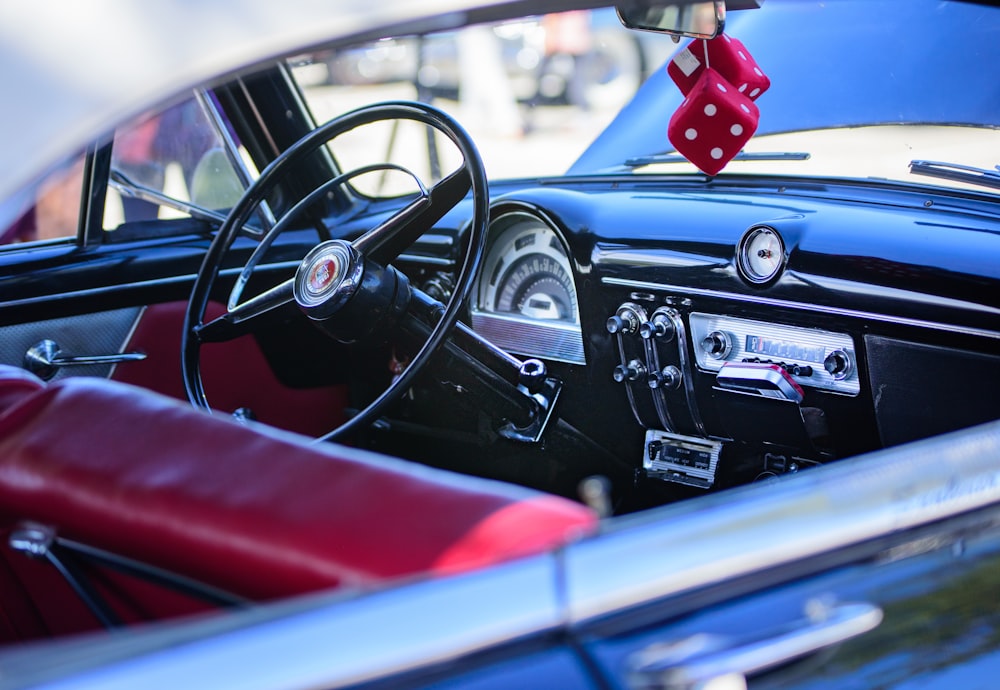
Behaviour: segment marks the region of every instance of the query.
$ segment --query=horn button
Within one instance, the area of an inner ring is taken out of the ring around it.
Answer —
[[[353,342],[374,336],[384,338],[394,326],[405,311],[410,299],[410,290],[407,278],[391,266],[382,267],[361,255],[350,243],[343,240],[331,240],[318,245],[309,252],[298,267],[293,285],[294,298],[301,310],[324,330],[341,342]]]

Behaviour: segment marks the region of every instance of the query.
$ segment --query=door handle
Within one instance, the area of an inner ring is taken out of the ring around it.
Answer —
[[[24,367],[29,371],[43,380],[50,380],[57,372],[59,368],[70,366],[91,365],[105,365],[131,361],[138,361],[146,359],[146,354],[141,352],[123,353],[118,353],[107,355],[83,355],[77,356],[65,355],[55,341],[48,339],[43,339],[28,349],[24,357]]]
[[[629,683],[634,690],[700,690],[711,687],[734,689],[746,688],[746,678],[835,645],[870,631],[879,625],[883,616],[881,608],[868,603],[826,604],[816,599],[807,603],[803,617],[788,624],[764,630],[758,634],[737,638],[722,635],[700,634],[670,642],[652,645],[632,656]]]

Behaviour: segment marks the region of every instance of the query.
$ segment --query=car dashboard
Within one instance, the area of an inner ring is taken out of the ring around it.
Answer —
[[[557,413],[632,471],[634,481],[668,496],[685,496],[766,479],[818,464],[999,418],[1000,357],[997,353],[1000,268],[987,258],[1000,252],[1000,223],[986,198],[902,184],[856,181],[732,178],[672,180],[650,176],[566,179],[495,188],[485,256],[469,306],[468,321],[475,331],[514,356],[540,358],[566,385]],[[445,218],[458,224],[448,232],[460,233],[461,213]]]

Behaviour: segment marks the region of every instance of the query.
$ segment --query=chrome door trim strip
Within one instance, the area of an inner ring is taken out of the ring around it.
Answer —
[[[62,688],[133,688],[141,674],[143,688],[222,687],[259,688],[336,688],[364,683],[450,661],[515,640],[560,628],[565,616],[557,589],[559,580],[555,554],[544,554],[452,577],[429,578],[372,592],[339,590],[283,600],[196,621],[182,621],[132,629],[125,635],[91,636],[61,643],[61,647],[40,646],[37,651],[12,648],[0,652],[0,662],[9,677]],[[44,661],[57,653],[61,663],[53,667]]]
[[[771,482],[736,488],[605,522],[601,536],[570,544],[564,552],[570,624],[580,624],[635,607],[800,561],[1000,502],[1000,425],[999,421],[973,428],[878,451],[781,477]]]
[[[677,294],[701,296],[826,314],[830,315],[870,320],[987,338],[1000,340],[1000,331],[937,322],[846,308],[811,304],[758,295],[734,293],[709,289],[611,277],[602,277],[601,282],[606,285],[653,291],[667,292]]]

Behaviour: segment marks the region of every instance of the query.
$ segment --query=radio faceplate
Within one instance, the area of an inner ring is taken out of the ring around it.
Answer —
[[[722,447],[722,443],[714,440],[685,436],[652,429],[646,431],[643,467],[649,476],[668,481],[706,489],[715,484],[716,471]]]
[[[850,335],[822,330],[772,324],[766,322],[694,312],[690,314],[690,328],[698,367],[703,370],[718,372],[726,362],[763,362],[781,365],[800,386],[855,396],[860,392],[856,351]]]

